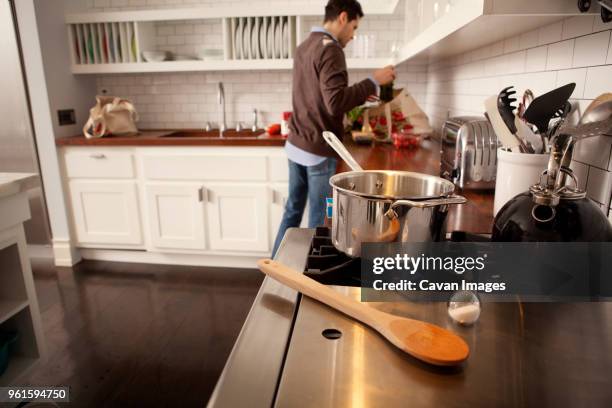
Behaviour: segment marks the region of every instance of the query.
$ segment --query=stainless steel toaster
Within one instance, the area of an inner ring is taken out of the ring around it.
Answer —
[[[475,116],[462,116],[447,119],[442,129],[441,142],[441,164],[440,175],[454,183],[458,187],[462,189],[474,189],[481,190],[494,189],[497,163],[497,148],[501,146],[491,125],[485,117]]]

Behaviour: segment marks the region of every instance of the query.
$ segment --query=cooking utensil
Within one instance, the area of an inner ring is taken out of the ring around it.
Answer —
[[[534,99],[525,112],[524,117],[528,122],[535,125],[541,134],[546,134],[550,121],[558,110],[562,108],[569,99],[575,89],[576,83],[571,83],[553,90]]]
[[[553,116],[553,120],[557,119],[547,132],[547,135],[541,135],[544,143],[548,146],[548,141],[556,134],[558,130],[565,122],[568,116],[572,110],[572,105],[568,100],[563,107],[556,112]]]
[[[515,126],[517,130],[516,133],[517,137],[525,142],[525,143],[530,150],[529,153],[540,153],[544,151],[546,144],[545,139],[535,134],[532,130],[522,119],[515,115]]]
[[[590,137],[594,137],[602,135],[608,135],[612,136],[612,118],[608,116],[608,119],[596,122],[588,123],[579,125],[574,127],[568,126],[562,127],[558,130],[557,134],[562,135],[574,136],[577,140]]]
[[[322,134],[327,143],[331,146],[346,164],[354,171],[362,171],[363,169],[348,151],[342,143],[333,132],[325,131]]]
[[[579,124],[584,124],[596,122],[606,120],[612,116],[612,99],[611,99],[597,105],[589,110],[588,107],[581,119],[580,118]]]
[[[464,197],[452,195],[456,186],[451,182],[438,177],[417,173],[401,171],[362,171],[359,165],[333,133],[323,131],[323,137],[340,156],[354,171],[337,174],[329,178],[333,191],[332,232],[332,242],[336,248],[351,257],[358,257],[361,252],[361,243],[366,242],[419,242],[440,241],[444,236],[444,227],[449,205],[468,202]]]
[[[534,148],[518,135],[515,120],[514,108],[513,104],[517,100],[512,96],[517,93],[515,92],[512,85],[503,89],[499,94],[497,100],[497,107],[502,119],[510,131],[518,140],[522,152],[527,153],[534,153]]]
[[[526,89],[523,94],[522,99],[522,100],[519,104],[517,111],[517,116],[521,118],[522,119],[526,110],[534,98],[534,94],[533,93],[530,89]]]
[[[421,321],[397,316],[375,309],[345,296],[278,262],[267,259],[258,260],[258,266],[262,272],[285,285],[327,305],[369,326],[378,332],[394,345],[403,351],[418,359],[434,365],[445,366],[456,365],[466,360],[469,355],[469,347],[461,337],[436,325]]]
[[[596,107],[601,104],[608,101],[612,100],[612,93],[605,93],[600,95],[592,101],[589,105],[585,110],[583,114],[583,116],[587,114],[588,112]]]
[[[508,127],[503,120],[498,109],[497,102],[498,97],[494,95],[485,100],[485,107],[486,113],[485,115],[491,124],[498,138],[502,145],[512,151],[518,151],[520,144],[518,140],[510,131]]]

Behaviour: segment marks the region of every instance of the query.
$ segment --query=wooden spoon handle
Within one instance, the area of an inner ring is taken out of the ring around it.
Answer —
[[[397,347],[423,361],[437,365],[451,365],[458,364],[465,360],[469,353],[469,347],[460,337],[449,331],[438,326],[412,319],[403,318],[386,313],[367,306],[335,291],[278,262],[267,259],[258,260],[258,267],[266,274],[276,280],[353,318],[373,328],[386,338]]]
[[[258,260],[258,266],[262,272],[287,286],[323,303],[352,317],[378,330],[380,323],[380,318],[384,319],[386,314],[362,304],[327,287],[281,263],[267,259]]]

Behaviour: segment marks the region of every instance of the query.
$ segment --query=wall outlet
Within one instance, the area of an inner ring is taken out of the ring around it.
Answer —
[[[62,110],[58,110],[58,115],[59,125],[61,126],[72,125],[76,123],[76,120],[75,113],[74,109],[66,109]]]

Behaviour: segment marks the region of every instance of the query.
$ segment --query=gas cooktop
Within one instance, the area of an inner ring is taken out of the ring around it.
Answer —
[[[337,250],[332,243],[331,234],[331,230],[327,227],[317,227],[314,231],[304,273],[307,276],[323,284],[329,285],[361,287],[361,258],[352,258]],[[455,231],[450,234],[449,240],[453,242],[472,242],[487,241],[488,238],[460,231]]]

